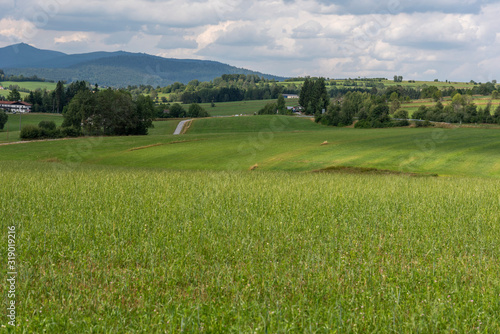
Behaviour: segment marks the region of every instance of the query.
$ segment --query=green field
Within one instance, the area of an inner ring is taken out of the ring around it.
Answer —
[[[0,130],[0,143],[12,142],[19,141],[20,127],[22,128],[25,125],[38,125],[42,120],[49,121],[54,121],[58,127],[63,123],[63,118],[61,114],[30,113],[22,114],[17,114],[8,114],[8,121],[5,125],[3,130]]]
[[[325,127],[305,118],[273,115],[195,119],[185,135],[172,136],[178,120],[155,122],[149,136],[93,137],[0,146],[0,218],[5,245],[9,227],[16,229],[16,280],[17,332],[32,333],[286,333],[439,333],[500,332],[500,247],[500,132],[495,129],[458,128],[454,129],[422,128],[362,129]],[[57,115],[29,115],[32,124]],[[0,284],[0,293],[6,308],[8,285]],[[2,247],[2,257],[7,260],[7,247]],[[20,119],[9,119],[13,127]]]
[[[246,170],[256,164],[263,170],[309,171],[335,166],[367,167],[414,173],[465,176],[500,177],[500,161],[497,154],[500,143],[500,132],[496,129],[457,128],[453,129],[417,129],[407,128],[385,129],[371,129],[333,128],[316,124],[308,118],[298,118],[283,116],[245,116],[241,117],[215,118],[194,120],[186,135],[178,136],[171,135],[178,121],[156,123],[149,136],[123,137],[86,138],[3,146],[1,150],[2,160],[45,161],[57,161],[63,164],[76,161],[91,164],[121,166],[163,168],[181,170]],[[328,145],[320,145],[326,141]]]
[[[38,89],[45,90],[43,89],[50,90],[54,90],[56,87],[57,83],[47,82],[34,82],[28,81],[24,82],[2,81],[1,83],[0,81],[0,86],[2,86],[6,88],[10,86],[11,85],[16,85],[22,88],[34,91]]]
[[[212,134],[254,132],[283,132],[321,130],[326,129],[312,121],[313,117],[291,117],[285,116],[263,115],[253,116],[247,116],[223,118],[211,118],[197,119],[193,121],[193,126],[189,129],[188,134]]]
[[[10,90],[6,89],[2,90],[0,90],[0,95],[4,97],[6,100],[8,96],[11,92]],[[20,95],[23,99],[29,95],[29,93],[23,92],[19,92]]]
[[[67,170],[52,163],[0,163],[0,170],[4,180],[0,189],[2,223],[5,239],[8,226],[15,226],[18,262],[17,299],[19,332],[83,333],[136,332],[145,333],[174,332],[313,333],[348,332],[500,332],[499,225],[500,198],[498,192],[500,180],[431,178],[271,172],[173,172],[147,169],[105,168],[82,165]],[[6,288],[3,283],[0,294],[6,298]]]
[[[211,116],[218,116],[245,115],[253,115],[256,113],[268,103],[276,102],[276,100],[252,100],[250,101],[224,102],[225,103],[215,103],[215,107],[211,107],[211,103],[204,103],[200,104],[203,108],[207,110]],[[286,106],[298,106],[298,99],[285,99]],[[187,110],[189,106],[182,105]]]
[[[7,88],[11,85],[17,85],[22,88],[34,91],[34,90],[39,89],[53,90],[56,86],[56,83],[44,82],[28,82],[30,81],[24,82],[2,81],[1,83],[0,81],[0,86],[5,87],[5,89],[1,90],[0,91],[0,95],[5,97],[6,99],[8,95],[9,95],[11,91]],[[19,92],[21,96],[23,99],[29,95],[29,93],[23,92]]]
[[[412,100],[411,102],[406,102],[401,104],[401,108],[406,109],[411,117],[413,112],[417,111],[420,106],[432,107],[436,105],[436,102],[432,99],[420,99],[416,100]],[[473,103],[479,108],[484,109],[488,103],[491,103],[492,110],[490,111],[493,112],[500,104],[500,100],[498,99],[493,100],[490,96],[482,96],[478,95],[473,97]],[[451,104],[451,98],[447,97],[441,101],[444,106]]]

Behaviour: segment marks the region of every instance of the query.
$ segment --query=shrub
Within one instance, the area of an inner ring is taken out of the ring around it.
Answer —
[[[61,137],[77,137],[81,135],[81,130],[73,127],[64,127],[60,128]]]
[[[417,119],[422,119],[426,118],[427,112],[428,111],[426,106],[420,106],[416,112],[414,112],[412,118]]]
[[[407,121],[409,120],[403,119],[405,120],[394,121],[393,124],[394,127],[403,127],[408,126],[411,124]]]
[[[48,129],[40,127],[39,128],[40,136],[38,137],[46,139],[58,138],[60,138],[62,137],[60,129],[55,129],[57,128],[52,129]]]
[[[27,125],[22,128],[21,132],[20,137],[25,140],[42,139],[51,139],[67,137],[76,137],[82,134],[80,130],[72,127],[56,128],[47,129],[46,127],[40,127],[32,125]]]
[[[194,117],[192,118],[201,117],[209,117],[209,115],[207,111],[198,104],[196,103],[194,103],[190,105],[188,112],[188,117]]]
[[[434,125],[430,122],[431,121],[426,120],[422,122],[415,122],[415,126],[418,127],[429,127]]]
[[[36,139],[40,138],[41,135],[40,128],[36,126],[32,125],[26,125],[21,128],[20,138],[23,139]]]
[[[41,121],[40,123],[39,121],[38,127],[41,129],[49,130],[53,131],[56,130],[56,125],[54,121]]]
[[[394,118],[401,119],[408,119],[408,113],[407,111],[403,109],[398,109],[394,114]]]
[[[276,114],[277,112],[277,104],[272,102],[271,103],[267,103],[264,107],[259,110],[258,113],[260,115],[272,114]]]

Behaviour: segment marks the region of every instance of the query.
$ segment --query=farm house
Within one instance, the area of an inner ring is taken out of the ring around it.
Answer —
[[[31,110],[32,105],[29,103],[21,101],[0,101],[0,109],[3,109],[10,112],[22,112],[20,113],[30,112]]]

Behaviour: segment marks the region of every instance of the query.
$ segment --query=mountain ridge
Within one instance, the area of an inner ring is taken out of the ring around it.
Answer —
[[[219,62],[210,60],[168,58],[142,53],[134,53],[122,51],[107,52],[103,51],[75,54],[70,54],[49,50],[41,50],[24,43],[20,43],[2,48],[0,48],[0,67],[6,74],[30,76],[36,75],[49,80],[71,82],[77,80],[85,80],[92,84],[96,83],[101,86],[124,87],[131,85],[140,85],[165,86],[177,81],[185,84],[192,80],[209,81],[224,74],[250,74],[269,79],[281,80],[285,78],[233,66]]]

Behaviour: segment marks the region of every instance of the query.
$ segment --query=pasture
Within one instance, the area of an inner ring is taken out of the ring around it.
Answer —
[[[29,81],[20,82],[8,81],[1,81],[0,85],[6,88],[10,86],[11,85],[17,85],[18,87],[32,91],[38,90],[36,89],[45,90],[43,89],[50,91],[55,89],[57,84],[57,83],[53,82],[49,82]]]
[[[432,99],[419,99],[417,100],[413,100],[409,102],[405,102],[401,104],[401,108],[407,110],[410,116],[411,116],[413,112],[417,111],[420,106],[425,106],[429,108],[435,106],[436,102]],[[491,112],[492,114],[500,104],[500,99],[492,99],[491,96],[483,96],[477,95],[472,97],[472,102],[480,109],[484,109],[490,102],[492,108]],[[451,97],[446,97],[441,102],[444,106],[451,105]]]
[[[500,331],[499,276],[500,203],[498,179],[435,178],[272,172],[169,171],[152,169],[90,166],[83,164],[70,168],[47,162],[0,162],[3,181],[0,192],[1,227],[5,234],[8,226],[16,226],[19,263],[17,293],[19,332],[101,333],[116,332],[156,333],[163,332],[323,333],[338,332],[496,332]],[[7,287],[3,283],[0,293],[5,299]]]
[[[361,167],[384,169],[407,173],[436,174],[444,176],[500,177],[500,161],[497,156],[500,143],[500,134],[497,129],[456,128],[452,129],[429,128],[361,129],[327,127],[314,123],[310,119],[281,116],[246,116],[237,117],[201,119],[194,120],[186,135],[176,136],[171,135],[178,121],[156,122],[149,136],[129,137],[105,137],[83,138],[5,146],[1,148],[0,160],[43,161],[53,161],[64,164],[74,162],[99,165],[156,168],[179,170],[247,170],[257,163],[258,169],[273,171],[295,171],[304,172],[336,166]]]
[[[63,118],[61,114],[32,113],[14,114],[8,113],[8,120],[4,127],[4,129],[0,131],[0,143],[12,142],[19,141],[20,128],[25,125],[38,125],[42,121],[54,121],[58,127],[63,123]]]
[[[466,128],[448,129],[421,128],[363,129],[325,127],[305,118],[272,115],[195,119],[185,135],[172,136],[178,120],[155,122],[149,136],[125,137],[93,137],[0,146],[0,206],[2,231],[7,236],[8,226],[16,226],[18,274],[16,290],[18,332],[91,333],[128,332],[132,333],[223,332],[260,333],[473,332],[494,333],[500,331],[500,277],[500,193],[499,130]],[[0,285],[0,294],[7,302],[7,284]],[[374,167],[374,173],[350,172]],[[34,114],[30,122],[39,123]]]
[[[18,85],[19,87],[33,91],[39,89],[43,90],[45,89],[50,91],[55,89],[57,83],[43,82],[32,82],[28,81],[24,82],[2,81],[0,85],[6,89],[0,90],[0,95],[6,98],[12,92],[7,88],[11,85]],[[29,93],[23,92],[19,92],[23,99],[29,95]]]
[[[268,103],[276,102],[276,100],[251,100],[247,101],[239,101],[233,102],[215,103],[215,107],[211,107],[211,103],[202,103],[200,104],[204,109],[208,111],[211,116],[220,116],[247,115],[254,115]],[[285,99],[286,106],[298,106],[298,99]],[[186,110],[190,107],[182,105]]]

